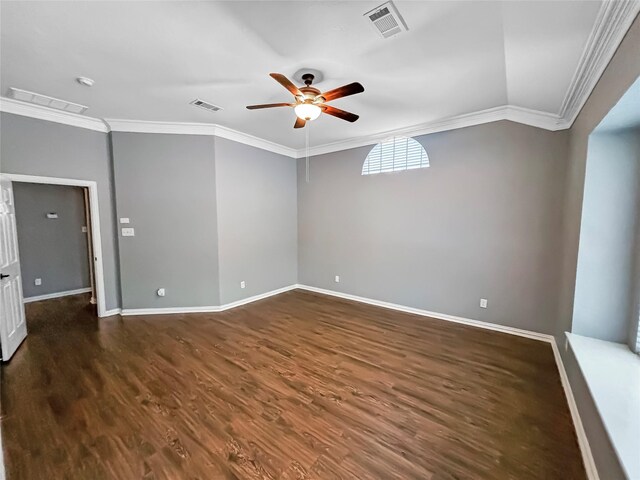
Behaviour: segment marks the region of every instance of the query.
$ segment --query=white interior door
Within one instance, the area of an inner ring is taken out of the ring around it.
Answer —
[[[12,186],[11,181],[0,179],[0,281],[0,344],[2,352],[2,360],[6,361],[10,359],[27,335],[23,300],[22,283],[19,259],[16,223]]]

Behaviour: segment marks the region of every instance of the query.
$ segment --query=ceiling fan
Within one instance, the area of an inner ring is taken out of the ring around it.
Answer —
[[[278,107],[293,107],[297,117],[293,128],[300,128],[304,127],[307,121],[312,121],[319,117],[322,112],[350,122],[355,122],[359,117],[358,115],[327,105],[326,102],[363,92],[364,88],[360,83],[356,82],[336,88],[326,92],[322,93],[316,88],[311,86],[315,75],[308,73],[301,76],[306,85],[300,88],[296,87],[288,78],[281,74],[277,73],[272,73],[269,75],[286,88],[295,98],[295,103],[279,103],[255,105],[246,106],[249,110]]]

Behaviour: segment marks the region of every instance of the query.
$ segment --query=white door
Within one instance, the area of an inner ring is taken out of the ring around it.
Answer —
[[[0,301],[0,343],[3,361],[9,360],[21,343],[27,337],[27,332],[23,301],[22,284],[18,250],[15,210],[13,199],[12,185],[10,181],[4,179],[0,179]]]

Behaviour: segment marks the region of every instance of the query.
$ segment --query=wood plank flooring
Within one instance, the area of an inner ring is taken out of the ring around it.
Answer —
[[[550,345],[537,341],[416,316],[300,291],[293,291],[222,313],[96,319],[82,296],[28,304],[29,337],[11,361],[2,367],[2,431],[8,479],[417,479],[585,479],[585,475],[572,423]]]

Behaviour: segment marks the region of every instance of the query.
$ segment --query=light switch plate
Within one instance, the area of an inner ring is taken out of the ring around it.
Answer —
[[[87,228],[86,226],[82,226],[82,233],[87,233]]]
[[[135,236],[135,233],[134,228],[121,228],[122,234],[123,237],[131,236]]]
[[[486,299],[480,299],[480,307],[483,308],[487,308],[488,306],[488,300]]]
[[[42,285],[42,279],[40,278],[36,278],[34,282],[34,285],[38,286]]]

